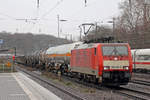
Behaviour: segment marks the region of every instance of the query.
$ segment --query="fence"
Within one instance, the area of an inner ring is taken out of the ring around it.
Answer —
[[[13,60],[11,56],[0,56],[0,73],[11,72],[15,71],[14,70],[14,64]]]

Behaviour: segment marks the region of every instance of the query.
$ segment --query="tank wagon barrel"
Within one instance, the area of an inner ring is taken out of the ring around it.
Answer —
[[[55,69],[56,72],[61,71],[62,75],[63,73],[67,73],[69,69],[70,64],[71,50],[72,50],[77,46],[83,43],[81,42],[75,42],[77,43],[66,44],[54,47],[50,47],[50,48],[46,50],[45,55],[45,56],[47,63],[48,70],[50,70],[50,71]]]

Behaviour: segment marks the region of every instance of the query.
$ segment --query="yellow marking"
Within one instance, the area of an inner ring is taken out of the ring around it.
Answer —
[[[8,61],[5,65],[8,67],[11,67],[11,63],[9,62]]]
[[[65,53],[67,54],[48,54],[45,56],[50,57],[66,57],[64,56],[70,57],[72,55],[69,53]]]

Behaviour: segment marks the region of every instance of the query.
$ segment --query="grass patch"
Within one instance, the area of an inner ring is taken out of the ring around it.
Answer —
[[[72,86],[73,88],[73,84],[67,80],[64,80],[64,79],[60,77],[60,78],[56,75],[50,72],[43,72],[42,75],[43,76],[51,80],[55,83],[61,84],[67,86]]]
[[[59,78],[57,76],[49,72],[44,72],[43,71],[42,76],[48,77],[46,78],[56,80]]]
[[[95,93],[96,92],[95,89],[89,88],[87,88],[82,91],[80,92],[89,93]]]
[[[82,93],[91,93],[89,94],[94,93],[96,93],[96,90],[92,88],[88,88],[84,86],[79,84],[73,83],[71,81],[63,79],[64,78],[59,79],[59,77],[57,75],[50,72],[44,72],[43,71],[42,76],[47,78],[53,82],[54,83],[66,86],[70,87],[77,90],[78,91]]]
[[[64,83],[68,86],[72,86],[72,83],[70,82]]]

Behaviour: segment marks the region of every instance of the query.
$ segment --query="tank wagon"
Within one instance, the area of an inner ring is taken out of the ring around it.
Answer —
[[[136,50],[131,50],[133,59],[133,69],[138,72],[146,72],[150,71],[150,49],[134,49]]]
[[[45,51],[43,59],[44,58],[46,62],[46,69],[50,71],[54,71],[55,70],[56,72],[61,71],[61,74],[68,73],[70,64],[71,50],[72,50],[78,46],[79,45],[83,43],[81,42],[75,42],[77,43],[66,44],[53,47],[51,47]]]
[[[93,44],[83,44],[75,48],[71,53],[71,72],[82,79],[91,80],[99,83],[111,85],[124,85],[128,83],[131,77],[132,71],[132,62],[131,51],[129,45],[125,43],[95,43]]]
[[[44,63],[45,63],[43,55],[44,55],[44,51],[40,50],[41,51],[35,51],[34,53],[26,55],[18,56],[16,58],[16,62],[19,64],[21,64],[29,66],[33,68],[42,69],[46,66],[43,67]]]

